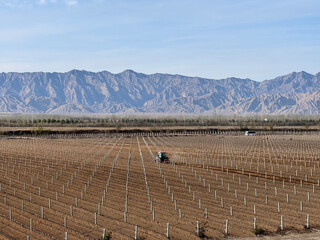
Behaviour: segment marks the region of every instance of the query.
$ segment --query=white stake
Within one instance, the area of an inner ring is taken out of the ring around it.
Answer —
[[[225,233],[228,234],[228,221],[229,223],[228,219],[226,220]]]
[[[138,238],[138,226],[135,226],[135,235],[134,239],[137,240]]]
[[[73,216],[73,207],[74,206],[70,205],[70,216]]]

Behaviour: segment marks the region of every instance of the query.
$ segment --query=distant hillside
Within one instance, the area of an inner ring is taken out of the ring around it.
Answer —
[[[154,74],[148,75],[128,70],[118,74],[113,74],[106,71],[96,73],[85,71],[74,70],[64,73],[46,73],[42,72],[28,73],[0,73],[0,112],[21,113],[117,113],[159,113],[230,114],[243,114],[247,113],[276,114],[320,114],[320,73],[314,75],[304,72],[295,72],[269,80],[258,82],[248,79],[230,78],[217,80],[166,74]]]

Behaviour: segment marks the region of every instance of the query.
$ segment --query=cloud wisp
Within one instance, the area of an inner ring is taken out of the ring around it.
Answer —
[[[76,0],[66,0],[65,3],[67,6],[73,6],[78,4],[78,1]]]
[[[0,7],[2,4],[2,6],[10,8],[18,8],[31,7],[38,6],[55,5],[59,5],[57,4],[68,6],[74,6],[79,4],[79,1],[77,0],[32,0],[28,1],[24,0],[0,0]]]

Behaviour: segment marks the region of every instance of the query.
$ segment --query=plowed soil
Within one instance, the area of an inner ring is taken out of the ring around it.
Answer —
[[[206,238],[243,237],[253,237],[254,222],[270,236],[285,234],[289,230],[298,233],[309,231],[306,227],[308,215],[310,229],[317,229],[320,224],[320,181],[320,135],[300,135],[239,136],[225,135],[163,136],[148,136],[116,137],[111,135],[93,134],[78,138],[74,135],[51,138],[40,137],[0,138],[0,239],[26,239],[28,235],[33,239],[64,239],[67,231],[68,239],[96,239],[101,238],[104,230],[112,232],[112,239],[133,239],[135,235],[135,227],[138,226],[138,237],[146,239],[166,239],[168,223],[170,239],[199,239],[196,235],[197,220]],[[153,161],[155,153],[165,150],[173,163],[169,164],[160,164]],[[281,215],[283,219],[283,232],[280,228]],[[226,232],[226,221],[228,221],[228,231]]]

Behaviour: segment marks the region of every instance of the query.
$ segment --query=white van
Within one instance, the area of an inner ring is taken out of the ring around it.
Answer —
[[[247,136],[255,136],[256,134],[256,132],[254,131],[246,131],[245,134]]]

